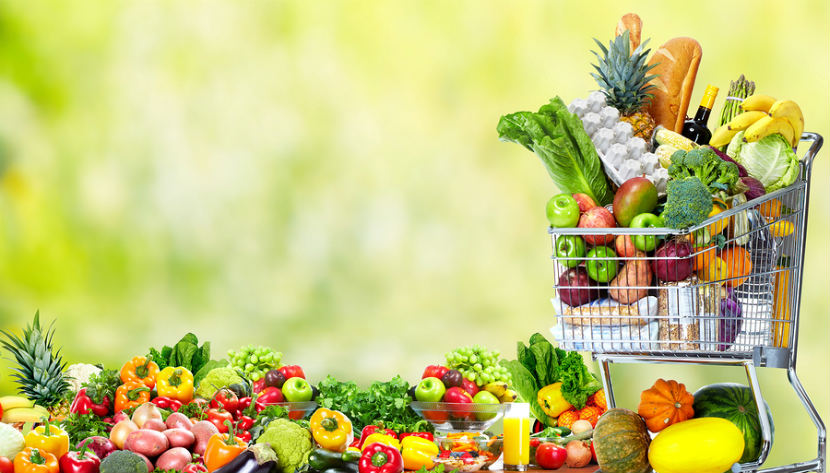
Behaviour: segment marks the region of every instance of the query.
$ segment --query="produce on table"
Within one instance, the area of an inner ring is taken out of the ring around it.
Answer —
[[[694,396],[688,392],[683,384],[673,380],[658,379],[652,387],[642,392],[641,399],[638,409],[638,413],[645,421],[648,428],[651,432],[658,432],[669,426],[692,418],[695,413],[693,408]]]
[[[626,409],[614,408],[604,413],[600,418],[593,432],[593,446],[596,453],[597,462],[604,473],[650,473],[652,467],[649,462],[649,447],[651,440],[645,423],[637,413]],[[694,452],[700,452],[695,447]]]
[[[739,462],[743,463],[757,460],[760,454],[762,443],[760,421],[757,407],[751,389],[747,386],[734,383],[723,383],[706,386],[698,390],[694,395],[694,408],[696,417],[716,417],[725,419],[733,423],[742,433],[744,440],[744,450]],[[774,440],[774,426],[769,406],[765,406],[765,409],[773,438]]]
[[[343,413],[324,408],[319,408],[312,415],[309,421],[309,425],[313,438],[322,448],[333,451],[342,452],[352,443],[354,437],[351,422]]]
[[[52,344],[54,333],[54,320],[45,331],[40,323],[39,312],[34,315],[33,322],[24,329],[21,337],[14,335],[4,330],[0,331],[4,338],[0,343],[14,358],[18,365],[16,372],[13,376],[17,381],[19,393],[39,405],[48,409],[49,413],[59,417],[68,413],[69,402],[65,398],[70,389],[70,385],[64,371],[66,366],[59,354],[60,348],[56,351]]]
[[[692,419],[672,425],[658,433],[648,449],[648,461],[657,473],[722,473],[729,470],[731,466],[741,458],[744,448],[744,439],[742,433],[732,422],[715,417]],[[601,467],[606,471],[599,457]],[[596,449],[599,456],[601,451]]]
[[[537,113],[529,112],[519,112],[501,117],[497,129],[500,140],[519,143],[539,156],[557,187],[568,194],[584,193],[602,206],[612,202],[613,195],[606,181],[601,162],[594,147],[581,122],[574,114],[570,113],[560,97],[556,97],[547,104],[542,106]]]
[[[279,459],[279,465],[283,473],[294,473],[294,469],[306,464],[313,448],[311,435],[308,430],[289,420],[281,418],[270,422],[255,443],[260,444],[267,443],[276,453]]]
[[[547,414],[541,404],[548,401],[548,409],[558,409],[559,403],[558,396],[560,392],[565,401],[581,409],[586,405],[588,397],[601,389],[601,385],[594,375],[589,372],[579,352],[570,352],[554,347],[542,334],[536,333],[530,337],[529,346],[519,341],[517,351],[517,360],[503,361],[502,364],[510,371],[515,388],[523,399],[528,400],[532,414],[541,424],[553,426],[557,419]],[[561,387],[557,388],[548,386],[561,382]],[[539,394],[544,387],[546,391],[541,400]]]
[[[112,453],[101,461],[99,473],[148,473],[148,468],[146,460],[139,455],[129,451],[121,450]]]
[[[569,194],[564,193],[553,197],[547,202],[546,209],[546,216],[552,227],[575,227],[579,219],[580,213],[579,203]]]

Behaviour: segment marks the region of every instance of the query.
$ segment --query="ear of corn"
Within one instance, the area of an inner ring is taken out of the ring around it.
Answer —
[[[663,144],[658,146],[654,152],[657,157],[660,164],[663,168],[668,168],[671,163],[670,159],[673,153],[679,150],[678,148],[672,145],[668,144]]]
[[[658,127],[655,131],[654,137],[656,142],[660,145],[671,145],[680,150],[689,151],[697,147],[697,145],[692,141],[680,134],[662,127]]]

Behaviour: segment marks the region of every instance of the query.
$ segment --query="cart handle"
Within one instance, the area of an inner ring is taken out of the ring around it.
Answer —
[[[813,159],[815,158],[823,143],[823,137],[817,133],[809,132],[805,132],[800,136],[800,141],[805,142],[811,142],[812,144],[804,156],[803,160],[807,169],[811,168]]]

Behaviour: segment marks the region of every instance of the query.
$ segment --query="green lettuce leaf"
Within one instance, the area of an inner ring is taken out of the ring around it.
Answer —
[[[527,112],[518,112],[501,117],[497,127],[500,141],[519,143],[538,155],[553,181],[562,192],[587,194],[602,206],[612,202],[613,196],[595,148],[583,127],[581,120],[574,114],[570,113],[561,98],[556,97],[547,104],[542,106],[537,113]]]
[[[731,141],[727,149],[727,154],[744,167],[749,175],[762,183],[767,193],[786,187],[795,182],[799,172],[799,159],[786,139],[780,134],[769,135],[756,142],[748,143],[743,140],[745,132],[741,130]]]

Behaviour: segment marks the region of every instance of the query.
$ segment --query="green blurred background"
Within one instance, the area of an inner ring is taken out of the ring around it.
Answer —
[[[443,2],[179,1],[34,2],[21,0],[0,5],[0,327],[17,330],[39,309],[47,321],[57,317],[57,339],[67,360],[117,365],[152,346],[174,343],[186,330],[212,342],[216,355],[246,343],[272,345],[316,380],[329,373],[364,383],[400,374],[411,381],[455,346],[478,343],[515,357],[515,342],[552,325],[550,251],[543,208],[554,187],[536,157],[518,146],[499,142],[494,129],[500,114],[537,107],[558,93],[568,102],[596,88],[588,73],[594,36],[607,43],[620,15],[633,9],[618,2]],[[707,83],[722,87],[713,115],[719,116],[729,81],[744,73],[758,84],[758,91],[800,102],[808,129],[830,137],[828,110],[829,17],[826,1],[636,2],[652,47],[674,36],[695,36],[704,50],[693,106]],[[827,318],[828,157],[825,149],[817,161],[811,205],[799,364],[803,382],[824,416],[829,416]],[[762,372],[762,383],[774,411],[777,433],[771,463],[813,458],[815,433],[788,387],[784,372]],[[667,366],[622,366],[615,369],[619,404],[635,408],[639,395],[658,375],[680,380],[693,390],[712,381],[741,380],[741,370]],[[13,390],[4,359],[0,389]]]

